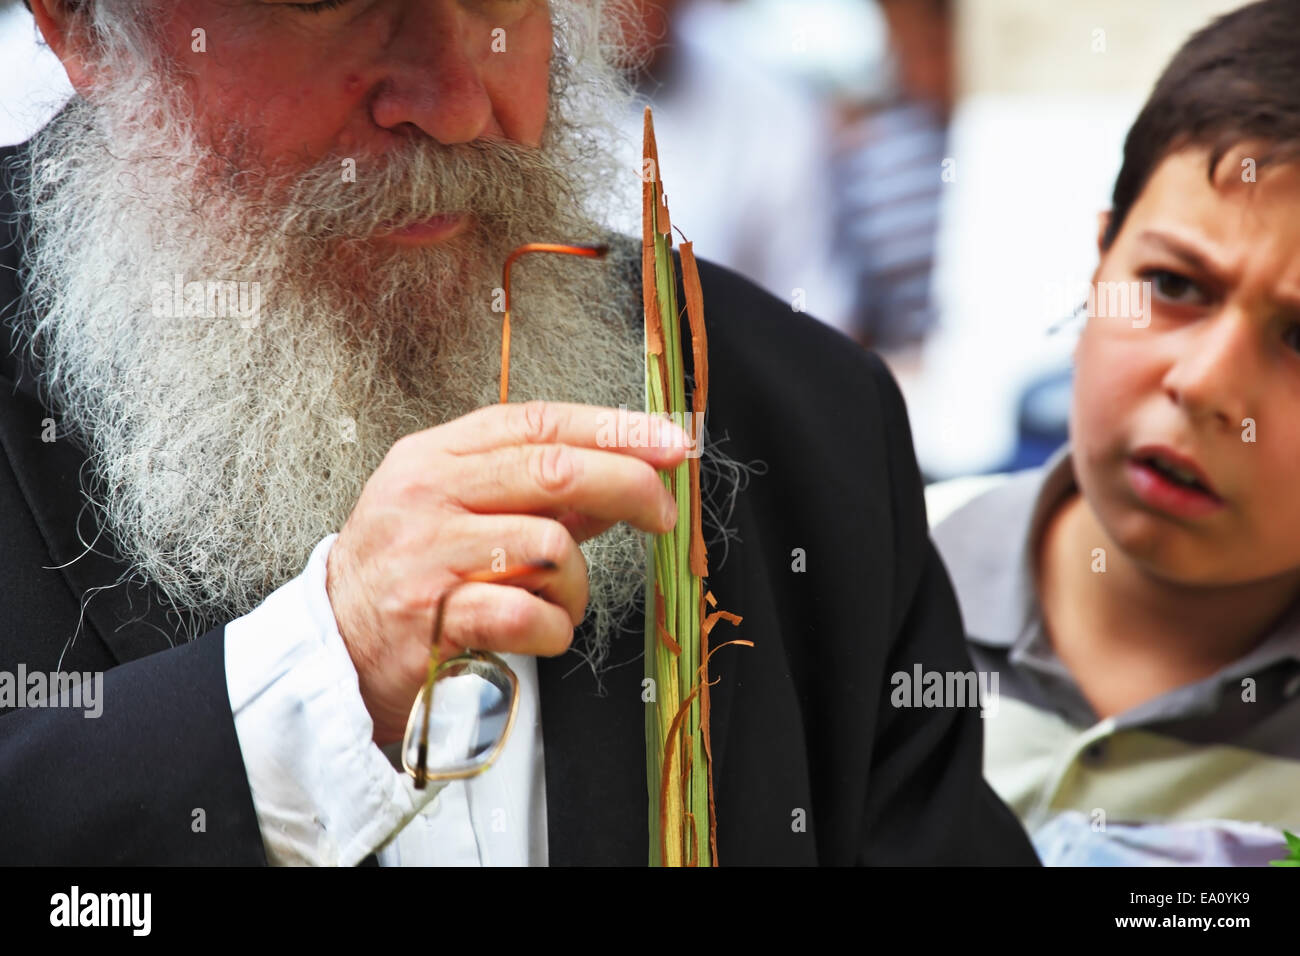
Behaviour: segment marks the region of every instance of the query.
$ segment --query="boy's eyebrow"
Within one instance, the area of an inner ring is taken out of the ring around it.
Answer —
[[[1231,269],[1211,252],[1197,247],[1194,241],[1171,233],[1153,229],[1148,229],[1139,234],[1138,239],[1158,245],[1196,270],[1210,277],[1213,282],[1228,286]],[[1287,289],[1273,290],[1272,299],[1290,310],[1300,312],[1300,286]]]
[[[1160,246],[1172,255],[1199,271],[1222,283],[1226,282],[1230,270],[1221,257],[1217,257],[1211,252],[1201,248],[1189,239],[1179,237],[1170,233],[1148,228],[1139,235],[1139,240],[1149,242]]]

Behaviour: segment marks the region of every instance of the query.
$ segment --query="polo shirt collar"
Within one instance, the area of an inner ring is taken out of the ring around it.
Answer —
[[[1047,522],[1058,504],[1076,487],[1067,443],[1053,453],[1042,467],[1010,475],[1007,481],[954,512],[934,530],[957,594],[969,641],[990,647],[1003,649],[1027,642],[1041,616],[1035,585],[1035,548]],[[1012,535],[1015,543],[1010,551],[999,544]]]

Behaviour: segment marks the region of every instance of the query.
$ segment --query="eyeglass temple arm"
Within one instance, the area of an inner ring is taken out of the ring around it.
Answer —
[[[601,244],[595,245],[547,243],[527,243],[518,247],[509,254],[503,266],[504,317],[502,331],[500,394],[500,404],[508,403],[509,361],[509,353],[511,329],[510,320],[510,270],[513,263],[523,255],[534,252],[543,252],[573,255],[591,258],[603,258],[608,252],[609,246]]]

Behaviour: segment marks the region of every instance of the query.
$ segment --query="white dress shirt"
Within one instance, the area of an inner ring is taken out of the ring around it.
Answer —
[[[383,865],[547,865],[545,779],[535,657],[501,654],[519,678],[519,711],[509,740],[494,766],[472,779],[430,784],[422,794],[396,760],[400,744],[382,750],[372,740],[373,724],[360,696],[355,668],[340,636],[326,592],[326,558],[337,535],[329,535],[316,546],[303,573],[273,593],[252,612],[226,625],[225,647],[227,683],[237,734],[268,859],[274,865],[355,865],[374,851]]]

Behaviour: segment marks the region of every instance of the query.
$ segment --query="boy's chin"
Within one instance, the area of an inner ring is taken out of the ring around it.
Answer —
[[[1117,539],[1117,543],[1129,560],[1146,574],[1168,586],[1205,589],[1253,583],[1269,576],[1252,570],[1251,551],[1239,541],[1229,548],[1222,542],[1200,537],[1194,538],[1184,529],[1162,529],[1156,533],[1132,540]]]
[[[1249,580],[1234,576],[1219,560],[1211,561],[1200,556],[1182,555],[1171,556],[1166,554],[1150,557],[1139,554],[1129,554],[1131,560],[1148,575],[1167,586],[1202,589],[1207,589],[1245,583]]]
[[[1123,553],[1126,559],[1150,576],[1168,585],[1191,587],[1212,587],[1243,583],[1253,579],[1253,575],[1241,573],[1249,564],[1249,549],[1243,551],[1239,541],[1230,546],[1215,536],[1197,532],[1130,504],[1114,508],[1112,515],[1096,514],[1110,539]]]

